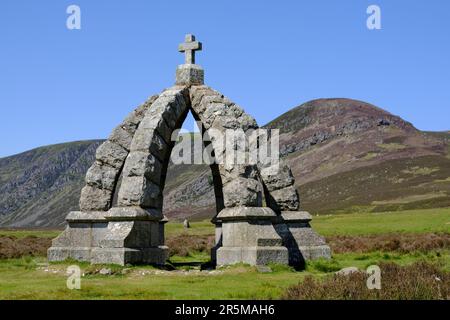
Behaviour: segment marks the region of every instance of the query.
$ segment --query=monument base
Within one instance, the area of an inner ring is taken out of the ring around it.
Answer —
[[[222,222],[222,246],[216,250],[217,266],[241,263],[246,263],[252,265],[266,265],[270,263],[287,264],[289,259],[287,248],[282,245],[282,239],[277,233],[272,223],[276,216],[272,209],[260,207],[235,207],[223,209],[219,214],[217,218]]]
[[[93,248],[91,263],[96,264],[117,264],[123,266],[127,264],[147,264],[164,265],[168,257],[168,246],[158,246],[160,247],[140,248]]]
[[[67,259],[71,259],[79,261],[87,262],[91,262],[91,247],[50,247],[47,252],[48,257],[48,261],[54,262],[59,261],[63,261]]]
[[[71,212],[67,217],[68,226],[62,234],[52,241],[52,247],[48,249],[48,261],[63,261],[70,258],[79,261],[90,262],[94,264],[117,264],[121,265],[142,263],[164,265],[168,257],[168,249],[164,244],[164,225],[167,221],[158,210],[147,210],[140,208],[119,208],[111,208],[108,212]]]
[[[99,247],[101,239],[103,239],[107,230],[108,222],[105,217],[106,212],[85,212],[73,211],[75,212],[70,212],[66,218],[68,224],[65,230],[56,238],[52,242],[52,247],[48,249],[48,261],[63,261],[69,258],[80,261],[90,262],[91,258],[91,252],[93,247]]]
[[[219,266],[236,264],[237,263],[244,263],[252,265],[266,265],[270,263],[285,264],[288,260],[288,252],[287,248],[279,246],[273,247],[222,247],[217,250],[217,265]]]
[[[274,227],[283,239],[283,244],[289,249],[289,265],[299,268],[303,268],[306,261],[322,258],[329,259],[331,258],[331,249],[326,243],[324,238],[317,234],[310,226],[311,216],[308,212],[298,211],[284,211],[279,215]]]

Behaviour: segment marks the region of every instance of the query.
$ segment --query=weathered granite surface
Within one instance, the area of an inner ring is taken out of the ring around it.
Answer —
[[[265,265],[269,263],[289,264],[299,267],[307,260],[322,257],[329,258],[331,253],[323,238],[314,232],[309,223],[311,216],[307,213],[299,211],[300,203],[298,193],[294,186],[294,178],[289,167],[283,161],[275,173],[263,165],[220,162],[235,145],[229,146],[216,136],[214,132],[226,133],[230,129],[247,134],[258,127],[256,121],[241,108],[219,92],[203,85],[203,69],[195,64],[195,51],[202,48],[193,35],[187,35],[185,44],[180,45],[180,51],[186,52],[186,64],[178,66],[176,85],[151,98],[127,117],[124,122],[114,129],[108,140],[98,147],[95,162],[86,174],[86,185],[81,192],[80,203],[81,212],[71,212],[66,218],[68,225],[65,231],[54,240],[48,254],[49,261],[60,261],[68,258],[95,263],[111,263],[123,265],[130,263],[164,264],[168,256],[168,249],[164,242],[164,225],[167,221],[162,212],[163,193],[169,159],[174,143],[172,135],[176,129],[180,128],[189,111],[201,122],[203,131],[210,140],[205,142],[219,162],[211,165],[217,210],[217,215],[212,221],[216,226],[216,244],[212,251],[212,262],[218,265],[225,265],[243,262],[253,265]]]
[[[326,243],[324,238],[318,235],[311,227],[310,222],[312,217],[308,212],[300,211],[282,211],[274,224],[276,230],[283,240],[283,244],[289,249],[289,264],[297,268],[303,268],[306,261],[321,258],[331,258],[331,249]]]
[[[217,218],[221,220],[222,236],[222,246],[217,249],[216,265],[224,265],[233,264],[241,262],[253,265],[262,265],[272,263],[288,264],[288,252],[287,248],[283,246],[282,239],[277,233],[273,224],[277,217],[274,211],[269,208],[257,207],[235,207],[222,210]]]

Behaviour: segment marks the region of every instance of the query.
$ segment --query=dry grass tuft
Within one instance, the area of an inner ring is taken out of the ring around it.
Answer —
[[[0,236],[0,259],[10,259],[19,258],[25,256],[47,256],[47,250],[51,245],[51,239],[47,238],[40,238],[32,236],[28,236],[23,238],[18,238],[14,236]]]
[[[376,251],[397,252],[403,253],[420,252],[427,252],[431,250],[447,249],[450,248],[450,234],[446,233],[428,233],[426,234],[391,234],[377,235],[355,236],[333,236],[327,237],[327,243],[331,246],[333,253],[345,253],[349,252],[360,253],[364,253]]]
[[[324,279],[317,279],[311,276],[306,277],[302,282],[287,289],[282,297],[283,299],[294,300],[371,300],[419,300],[450,299],[450,274],[440,270],[437,266],[424,262],[420,262],[409,266],[402,266],[392,263],[386,263],[380,264],[381,272],[381,289],[368,290],[366,283],[368,275],[364,273],[352,273],[348,275],[336,275],[329,276]]]
[[[215,237],[211,235],[210,236],[198,235],[181,234],[176,236],[170,237],[166,240],[166,244],[169,248],[169,255],[171,256],[178,255],[176,256],[186,257],[190,255],[195,252],[204,252],[209,253],[209,251],[214,245]]]

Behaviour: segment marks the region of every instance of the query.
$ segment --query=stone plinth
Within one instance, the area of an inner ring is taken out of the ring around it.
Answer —
[[[204,85],[204,71],[201,66],[194,64],[184,64],[178,66],[176,70],[176,85],[184,85],[188,86],[193,85]]]
[[[62,261],[68,258],[99,264],[103,263],[124,265],[130,263],[164,264],[168,256],[168,249],[164,244],[164,234],[160,235],[165,221],[160,211],[152,209],[144,209],[137,207],[115,207],[106,212],[95,212],[91,213],[77,212],[70,213],[67,218],[68,226],[64,232],[52,242],[52,246],[48,251],[49,261]]]
[[[308,212],[300,211],[282,211],[275,223],[275,228],[282,238],[283,240],[283,244],[289,249],[289,264],[295,267],[302,268],[306,261],[321,258],[329,259],[331,256],[331,249],[326,243],[324,238],[317,234],[311,227],[310,222],[312,218]]]
[[[66,218],[68,224],[65,230],[56,238],[52,242],[52,247],[48,249],[48,261],[62,261],[69,258],[80,261],[90,262],[92,255],[92,248],[99,246],[106,233],[108,222],[105,217],[105,212],[70,212]]]
[[[222,221],[222,246],[217,251],[217,265],[227,265],[239,263],[246,263],[252,265],[266,265],[270,263],[288,264],[288,249],[282,245],[282,240],[275,230],[272,223],[276,216],[272,209],[260,207],[234,207],[223,209],[219,214],[217,218]]]

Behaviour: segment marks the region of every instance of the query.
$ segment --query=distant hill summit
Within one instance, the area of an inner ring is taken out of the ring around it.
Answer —
[[[305,209],[315,213],[324,213],[358,211],[377,211],[450,206],[450,170],[449,139],[450,135],[446,132],[438,133],[421,132],[408,122],[377,107],[360,101],[345,99],[321,99],[308,102],[286,113],[266,126],[272,128],[279,127],[283,132],[280,138],[281,152],[290,164],[297,181]],[[290,123],[283,128],[283,123]]]
[[[302,203],[302,208],[314,214],[359,211],[379,211],[450,206],[450,132],[423,132],[416,129],[412,124],[373,105],[359,101],[339,98],[313,100],[292,109],[269,123],[264,127],[280,129],[280,151],[293,170]],[[39,148],[17,155],[0,159],[0,226],[33,227],[46,227],[63,226],[66,214],[71,210],[76,210],[85,173],[94,160],[95,151],[102,140],[69,143]],[[164,196],[164,212],[170,219],[200,219],[214,216],[214,199],[209,168],[204,165],[170,165]]]

